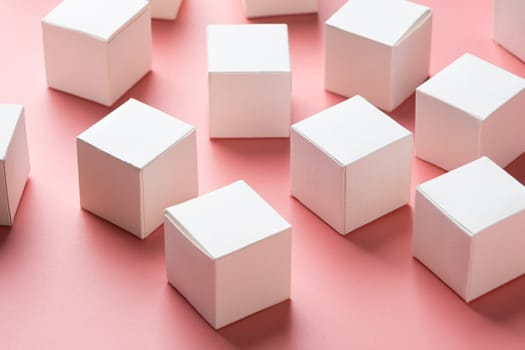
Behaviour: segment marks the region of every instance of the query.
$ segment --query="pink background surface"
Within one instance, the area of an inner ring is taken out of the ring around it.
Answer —
[[[195,125],[198,129],[200,186],[201,194],[239,179],[244,179],[293,225],[292,299],[215,332],[166,281],[162,228],[157,229],[145,242],[79,209],[75,137],[109,112],[109,108],[46,88],[40,20],[59,0],[0,0],[0,102],[25,104],[32,171],[13,228],[0,227],[0,348],[205,348],[224,349],[240,347],[313,349],[328,348],[424,348],[524,349],[525,343],[525,276],[467,305],[411,256],[412,206],[404,207],[342,238],[289,195],[289,140],[209,140],[207,114],[206,23],[245,23],[240,0],[185,0],[176,22],[153,21],[154,70],[116,104],[132,96]],[[466,51],[474,54],[525,77],[525,65],[491,41],[493,0],[418,0],[434,9],[431,76]],[[343,99],[323,90],[323,23],[345,0],[322,0],[319,15],[261,19],[252,22],[284,22],[289,24],[293,80],[293,122],[301,120]],[[433,165],[414,159],[413,186],[443,173]],[[412,131],[414,126],[414,100],[413,96],[391,115]],[[520,181],[525,182],[525,155],[507,167]]]

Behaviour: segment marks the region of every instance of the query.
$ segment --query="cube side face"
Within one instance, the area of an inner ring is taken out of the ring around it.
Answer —
[[[470,237],[466,234],[428,199],[417,189],[415,203],[415,220],[413,238],[413,256],[422,263],[453,290],[464,299],[467,300],[467,289],[469,274],[471,244],[472,244]]]
[[[149,7],[118,33],[115,36],[108,44],[108,64],[110,91],[110,99],[108,104],[111,105],[115,102],[147,73],[151,70],[152,60],[151,18]]]
[[[291,194],[310,210],[318,216],[339,233],[345,234],[345,215],[344,211],[345,191],[345,168],[336,162],[303,136],[292,128],[291,137],[291,175]]]
[[[176,19],[182,0],[149,0],[151,9],[151,17],[155,19],[159,19],[172,20]]]
[[[429,70],[431,47],[432,19],[430,15],[415,31],[411,33],[397,45],[393,47],[392,63],[391,92],[390,107],[386,110],[390,111],[396,108],[410,96],[414,93],[417,87],[427,79]]]
[[[522,228],[525,227],[525,210],[518,213],[507,218],[477,234],[473,239],[469,289],[467,295],[467,301],[472,300],[484,294],[525,273],[525,256],[523,252],[525,248],[525,235]]]
[[[494,0],[494,29],[493,36],[494,40],[514,55],[523,61],[525,61],[525,41],[522,35],[518,35],[516,34],[525,32],[525,22],[523,19],[523,13],[525,13],[525,2],[518,0]]]
[[[515,159],[520,156],[525,149],[525,139],[523,132],[525,129],[525,115],[522,114],[525,109],[525,89],[509,100],[483,122],[483,126],[481,132],[481,148],[480,155],[484,155],[490,158],[501,167],[505,167]]]
[[[325,89],[343,96],[350,97],[359,94],[381,109],[388,110],[390,106],[391,57],[393,48],[325,24]]]
[[[42,23],[44,49],[47,83],[49,87],[109,106],[111,101],[109,83],[107,53],[107,43],[81,33]]]
[[[410,199],[410,191],[413,139],[412,134],[379,150],[347,166],[346,179],[345,224],[345,233],[350,232],[408,203]]]
[[[291,117],[291,72],[262,72],[260,73],[209,73],[209,109],[210,137],[215,138],[283,137],[288,137]]]
[[[143,212],[142,207],[140,170],[129,165],[88,144],[81,140],[77,139],[77,149],[79,184],[80,199],[81,207],[86,210],[126,230],[140,238],[143,238]]]
[[[169,282],[201,315],[205,320],[213,326],[215,322],[215,297],[216,293],[215,276],[215,262],[197,248],[174,223],[167,217],[165,217],[164,227],[165,235],[165,245],[167,276]]]
[[[416,145],[416,154],[419,158],[429,162],[446,170],[450,170],[469,162],[479,158],[480,152],[480,145],[481,121],[456,108],[422,92],[416,90],[416,121],[415,125]]]
[[[164,209],[168,207],[190,199],[198,195],[197,159],[196,142],[196,132],[194,130],[147,165],[142,172],[143,192],[144,224],[144,235],[147,236],[160,225],[162,224],[164,216]]]
[[[217,260],[216,265],[216,288],[217,292],[215,328],[220,328],[264,309],[286,300],[290,298],[291,270],[291,229],[288,229]]]
[[[0,226],[8,226],[12,225],[12,221],[10,212],[7,185],[5,174],[5,161],[2,159],[0,159]]]
[[[318,11],[318,0],[243,0],[243,3],[245,11],[245,17],[250,18],[269,16],[286,15],[299,14],[314,13]]]
[[[16,212],[23,194],[24,189],[26,184],[30,169],[27,139],[24,112],[22,111],[12,138],[4,164],[5,176],[5,180],[7,187],[7,196],[9,204],[11,223],[13,222]]]

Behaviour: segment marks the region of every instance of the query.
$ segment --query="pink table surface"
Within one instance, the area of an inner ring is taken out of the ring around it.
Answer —
[[[132,96],[195,125],[198,129],[200,192],[204,193],[239,179],[244,179],[293,225],[292,299],[218,331],[214,331],[166,280],[162,227],[143,242],[79,208],[75,137],[112,109],[46,88],[40,20],[59,0],[0,0],[0,101],[25,105],[32,171],[13,228],[0,228],[0,349],[84,348],[139,349],[183,348],[206,349],[253,348],[289,349],[394,348],[442,349],[523,349],[525,345],[525,276],[518,279],[467,305],[411,255],[413,208],[410,204],[344,237],[339,235],[289,195],[289,140],[208,140],[205,26],[212,23],[245,23],[240,0],[185,0],[176,22],[153,21],[154,71],[127,93],[116,105]],[[525,64],[492,42],[492,0],[418,0],[434,8],[431,76],[462,54],[470,52],[525,77]],[[321,0],[319,15],[272,18],[252,21],[258,23],[286,22],[289,26],[293,79],[293,121],[299,121],[343,99],[323,90],[323,23],[345,0]],[[431,164],[414,159],[413,186],[443,173]],[[414,100],[413,96],[391,115],[410,130],[414,130]],[[525,155],[507,167],[520,181],[525,182]]]

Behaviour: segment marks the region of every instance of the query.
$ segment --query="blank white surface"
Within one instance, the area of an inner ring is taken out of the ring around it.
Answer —
[[[424,195],[472,236],[500,221],[525,209],[525,187],[487,157],[483,157],[420,185],[417,187]]]
[[[284,24],[245,24],[243,25],[209,25],[207,29],[208,61],[208,68],[209,72],[285,72],[290,71],[290,63],[287,26]]]
[[[166,213],[184,232],[190,239],[212,258],[216,259],[234,252],[254,243],[290,228],[289,224],[261,197],[243,181],[239,181],[186,202],[166,209]]]
[[[172,145],[176,143],[193,129],[192,126],[154,108],[136,100],[130,99],[77,137],[78,138],[115,157],[138,168],[142,168]]]
[[[148,1],[144,0],[65,0],[56,7],[44,17],[43,22],[56,26],[78,31],[105,41],[109,40],[118,30],[144,10],[148,6]]]
[[[347,165],[387,145],[411,134],[409,131],[374,106],[361,96],[358,95],[297,123],[291,127],[315,144],[343,166]]]

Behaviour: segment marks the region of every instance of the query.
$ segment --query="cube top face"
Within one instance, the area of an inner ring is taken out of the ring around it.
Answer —
[[[462,228],[468,235],[473,236],[487,228],[512,215],[525,210],[525,188],[517,181],[487,157],[483,157],[418,186],[418,190],[443,211]]]
[[[149,6],[147,0],[91,0],[87,1],[83,0],[66,0],[62,2],[43,18],[43,23],[83,33],[103,41],[108,41],[124,26],[144,11]]]
[[[261,197],[242,180],[194,199],[166,209],[166,214],[190,240],[201,250],[212,259],[218,259],[264,239],[289,229],[290,225]]]
[[[22,112],[23,108],[21,105],[11,104],[0,104],[0,160],[5,160],[9,146],[15,130],[17,124]]]
[[[430,8],[410,2],[402,0],[350,0],[325,22],[328,25],[380,43],[389,46],[393,46],[397,44],[401,41],[429,17],[432,13]]]
[[[417,88],[417,92],[421,92],[440,100],[461,110],[480,120],[485,120],[508,100],[525,89],[525,79],[517,76],[471,54],[465,54]]]
[[[359,159],[402,138],[409,136],[411,132],[406,129],[378,109],[361,96],[357,95],[315,115],[293,125],[292,129],[299,133],[316,145],[342,166],[346,166]]]
[[[255,73],[260,72],[290,72],[290,63],[287,26],[284,24],[247,24],[245,25],[209,25],[207,29],[208,61],[208,68],[209,72],[251,72]]]
[[[137,168],[141,169],[185,136],[194,130],[192,126],[156,109],[134,99],[130,99],[77,137],[78,139],[90,144],[104,152]]]

